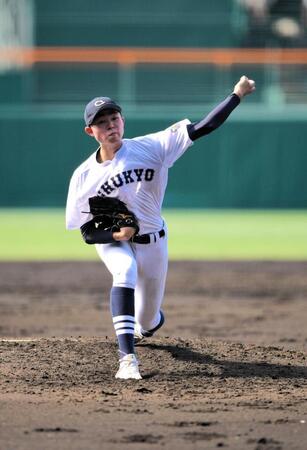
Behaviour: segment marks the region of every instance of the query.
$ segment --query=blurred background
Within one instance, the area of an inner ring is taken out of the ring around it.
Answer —
[[[103,95],[113,97],[122,104],[127,121],[126,138],[158,130],[181,118],[199,119],[228,94],[241,74],[246,74],[257,81],[257,92],[244,101],[224,128],[203,140],[171,171],[165,206],[187,207],[302,208],[307,204],[306,166],[307,68],[307,0],[194,0],[193,5],[187,0],[145,2],[141,0],[109,2],[101,0],[52,0],[0,0],[0,84],[1,206],[64,206],[69,178],[73,169],[95,149],[95,145],[83,132],[83,106],[94,96]]]
[[[306,169],[307,165],[306,138],[307,110],[307,0],[194,0],[157,0],[150,2],[139,0],[108,2],[104,0],[0,0],[0,207],[49,207],[64,208],[69,180],[73,170],[96,148],[96,144],[84,134],[83,107],[92,98],[99,95],[112,97],[122,104],[126,121],[126,138],[159,130],[187,116],[191,121],[200,119],[228,95],[241,75],[245,74],[257,82],[257,91],[240,105],[221,129],[200,141],[172,168],[164,206],[168,208],[235,209],[306,209],[307,201]]]

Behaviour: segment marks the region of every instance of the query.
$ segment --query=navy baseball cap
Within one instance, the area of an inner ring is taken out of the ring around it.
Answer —
[[[111,109],[109,110],[114,110],[121,113],[122,109],[121,108],[115,101],[108,97],[96,97],[87,104],[84,113],[84,119],[87,126],[90,126],[93,122],[98,113],[104,110]]]

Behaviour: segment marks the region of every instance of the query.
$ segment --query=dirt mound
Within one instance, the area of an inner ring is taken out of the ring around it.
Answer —
[[[270,346],[265,347],[196,339],[148,339],[148,342],[140,344],[137,349],[144,381],[138,383],[134,381],[122,382],[113,378],[118,364],[116,341],[85,338],[77,339],[44,339],[17,341],[1,341],[2,377],[0,387],[7,392],[34,392],[42,390],[65,391],[76,390],[82,395],[86,395],[90,392],[101,393],[104,388],[112,395],[120,394],[127,384],[137,387],[132,392],[150,393],[167,397],[180,392],[181,399],[185,400],[205,391],[225,394],[225,382],[231,381],[226,392],[229,398],[257,392],[264,383],[271,386],[275,394],[283,388],[298,390],[298,384],[306,382],[307,374],[305,356],[303,352],[288,350]]]
[[[307,393],[306,334],[307,262],[267,262],[178,262],[170,264],[164,307],[166,323],[156,336],[137,347],[143,379],[124,381],[113,378],[118,366],[117,350],[109,309],[110,276],[100,263],[2,263],[0,287],[0,392],[1,396],[0,449],[37,450],[70,450],[104,450],[140,449],[197,450],[223,447],[238,450],[305,450],[307,438]]]
[[[37,435],[57,436],[68,435],[74,440],[74,448],[101,448],[120,449],[124,443],[153,445],[151,448],[201,448],[207,442],[216,447],[263,449],[304,448],[297,445],[302,437],[292,437],[287,433],[278,434],[278,427],[304,427],[303,418],[306,410],[307,378],[306,357],[303,352],[268,346],[245,345],[238,343],[218,342],[202,339],[153,339],[137,348],[143,379],[123,381],[113,378],[118,365],[115,341],[107,339],[74,338],[70,339],[41,339],[25,341],[1,341],[1,373],[0,390],[14,421],[20,421],[20,415],[29,414],[30,420],[23,419],[23,443],[28,442],[28,448],[40,448],[35,445]],[[105,448],[83,442],[90,429],[93,434],[103,433]],[[19,443],[18,434],[14,436],[15,442]],[[73,448],[64,443],[61,448]],[[264,434],[263,427],[271,431]],[[23,407],[19,409],[20,401]]]

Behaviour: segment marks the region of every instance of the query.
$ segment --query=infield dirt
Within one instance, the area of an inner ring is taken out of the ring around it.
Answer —
[[[166,323],[156,336],[137,347],[143,381],[122,381],[113,379],[117,366],[117,353],[108,300],[111,277],[100,262],[64,263],[38,263],[0,263],[1,276],[0,285],[0,450],[99,449],[114,450],[131,449],[144,450],[151,449],[190,450],[223,448],[241,450],[305,450],[307,446],[307,367],[306,362],[307,330],[307,262],[171,262],[164,303]]]

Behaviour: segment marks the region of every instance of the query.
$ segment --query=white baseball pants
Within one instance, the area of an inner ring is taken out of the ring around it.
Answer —
[[[166,235],[160,239],[157,233],[151,233],[151,244],[138,244],[125,241],[106,244],[96,244],[96,249],[100,257],[112,275],[113,279],[113,286],[126,287],[135,289],[135,319],[145,331],[155,328],[158,324],[160,320],[160,310],[164,295],[168,264],[167,235],[167,229]]]

